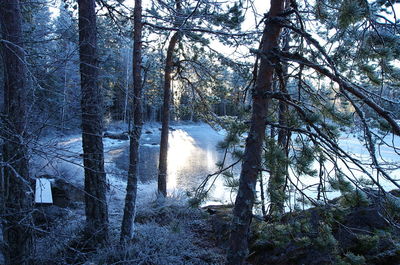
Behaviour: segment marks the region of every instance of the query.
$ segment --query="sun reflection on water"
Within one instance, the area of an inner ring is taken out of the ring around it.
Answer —
[[[178,182],[178,177],[180,174],[180,172],[191,167],[191,157],[196,156],[196,152],[202,151],[196,145],[195,140],[186,132],[180,129],[170,132],[169,137],[168,161],[167,184],[167,189],[170,191],[176,190]]]

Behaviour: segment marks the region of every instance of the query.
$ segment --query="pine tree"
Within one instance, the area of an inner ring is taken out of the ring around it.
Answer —
[[[255,187],[259,170],[260,170],[262,149],[266,125],[265,121],[270,100],[265,94],[272,91],[272,88],[274,68],[264,55],[260,60],[260,64],[253,94],[253,105],[250,131],[246,143],[245,150],[240,178],[239,188],[234,207],[227,259],[227,264],[243,264],[248,252],[248,241],[250,223],[252,218],[252,211],[255,198]],[[280,15],[284,9],[284,0],[271,0],[271,5],[262,38],[262,50],[264,54],[269,54],[272,50],[277,48],[281,29],[280,25],[274,22],[274,18]]]
[[[28,103],[27,97],[30,89],[28,85],[27,66],[25,55],[22,28],[22,19],[20,3],[18,0],[11,1],[0,1],[0,22],[2,33],[1,48],[4,71],[4,103],[1,124],[1,136],[4,141],[2,153],[2,173],[5,174],[1,177],[2,197],[1,214],[5,217],[4,230],[4,237],[6,244],[6,264],[31,264],[31,256],[34,245],[32,213],[33,195],[29,173],[28,141],[29,129],[27,117]]]
[[[162,124],[160,146],[159,166],[158,177],[158,190],[159,194],[165,197],[167,194],[167,167],[168,145],[168,141],[171,101],[171,89],[172,75],[174,63],[174,51],[176,46],[182,37],[182,33],[180,31],[176,31],[172,36],[169,42],[165,64],[164,75],[164,90],[162,113]],[[181,0],[176,0],[176,10],[175,25],[180,26],[179,20],[181,19],[181,13],[182,9],[181,4]]]
[[[78,0],[79,8],[79,45],[82,100],[81,98],[82,118],[82,134],[83,156],[85,175],[85,210],[86,220],[85,235],[89,240],[88,245],[95,246],[100,243],[105,244],[108,240],[108,211],[106,197],[106,175],[104,169],[104,160],[102,136],[103,127],[102,116],[103,112],[102,97],[98,84],[98,68],[95,2],[92,0]]]
[[[138,178],[137,173],[139,153],[139,144],[142,128],[142,74],[141,76],[142,67],[142,4],[141,0],[135,0],[134,17],[134,36],[133,59],[133,80],[134,84],[133,105],[133,129],[130,133],[129,164],[128,179],[125,203],[124,214],[122,221],[120,243],[126,243],[132,236],[132,232],[135,216]]]

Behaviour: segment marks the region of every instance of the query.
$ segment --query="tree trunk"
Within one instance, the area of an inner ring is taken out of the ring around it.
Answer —
[[[260,191],[261,207],[262,213],[264,218],[266,216],[265,199],[264,190],[264,186],[263,175],[261,171],[259,174]]]
[[[142,86],[141,67],[142,57],[141,53],[142,45],[142,11],[141,0],[135,0],[134,15],[134,37],[133,60],[133,83],[134,87],[133,110],[133,130],[129,131],[130,139],[130,148],[129,165],[127,189],[124,212],[121,229],[121,233],[120,242],[123,243],[128,241],[132,236],[132,230],[134,222],[137,192],[137,185],[138,179],[137,172],[137,168],[139,153],[139,144],[142,128]]]
[[[28,92],[27,81],[27,73],[25,61],[25,54],[23,49],[22,24],[22,19],[19,0],[2,0],[0,3],[0,18],[3,40],[1,44],[1,48],[4,67],[4,106],[1,132],[1,136],[4,140],[3,149],[4,174],[1,179],[1,185],[4,191],[0,196],[2,196],[1,215],[5,216],[4,221],[4,238],[6,245],[6,264],[31,264],[31,256],[33,248],[33,233],[32,228],[33,224],[31,215],[33,199],[33,193],[30,186],[29,167],[29,160],[27,154],[27,96]]]
[[[86,224],[85,235],[90,239],[88,242],[89,246],[95,246],[108,240],[108,214],[106,198],[106,175],[104,169],[104,160],[102,136],[103,123],[102,118],[103,110],[101,92],[98,83],[97,37],[96,36],[96,25],[95,0],[79,0],[79,42],[80,62],[81,86],[82,134],[83,157],[85,176],[85,204]]]
[[[181,34],[180,32],[175,32],[170,41],[167,51],[166,63],[165,67],[164,80],[164,94],[162,112],[162,125],[160,147],[159,165],[158,180],[158,192],[164,196],[168,195],[167,194],[167,183],[166,179],[167,175],[167,166],[168,144],[169,124],[170,114],[171,92],[171,76],[173,68],[173,54],[175,47],[178,42],[180,38]]]
[[[275,60],[272,58],[266,58],[274,48],[278,48],[278,44],[281,28],[279,24],[273,22],[273,19],[283,12],[284,8],[284,0],[271,0],[271,6],[263,34],[262,43],[262,50],[263,54],[261,57],[259,70],[254,91],[252,96],[253,100],[252,114],[250,131],[247,139],[246,144],[241,173],[238,194],[236,198],[233,215],[227,260],[227,264],[243,264],[248,253],[248,243],[249,229],[252,217],[252,210],[255,198],[255,189],[258,173],[260,169],[261,157],[263,141],[265,136],[265,128],[266,116],[270,99],[265,94],[272,91],[272,79],[274,71],[273,64]]]
[[[275,164],[274,168],[271,172],[268,186],[268,190],[271,204],[269,212],[270,215],[278,217],[284,213],[285,191],[286,178],[288,177],[288,165],[287,161],[282,161],[278,160],[273,164]],[[288,117],[288,106],[284,101],[279,101],[278,106],[278,120],[280,127],[278,130],[278,138],[277,142],[278,148],[284,153],[284,159],[288,159],[289,149],[289,141],[291,133],[287,128],[286,130]],[[288,72],[288,63],[283,61],[282,71],[278,73],[279,79],[279,91],[283,94],[287,94]],[[290,33],[287,33],[283,40],[282,51],[288,51],[290,42]],[[288,5],[288,1],[286,1],[286,5]]]
[[[67,61],[64,65],[64,80],[63,93],[63,97],[61,109],[61,131],[64,132],[65,122],[65,116],[66,104],[66,100],[67,82]]]
[[[173,62],[174,50],[176,45],[179,41],[181,37],[182,33],[180,31],[176,31],[172,36],[168,46],[164,74],[164,93],[162,111],[162,125],[160,145],[159,167],[158,176],[158,193],[165,197],[167,194],[167,167],[168,145],[169,123],[170,118],[171,90],[171,83],[172,79],[171,75],[173,70]],[[180,27],[181,19],[181,0],[176,0],[176,12],[175,17],[174,26]]]

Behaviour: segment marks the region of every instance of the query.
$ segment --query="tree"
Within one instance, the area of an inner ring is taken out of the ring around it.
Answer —
[[[32,88],[29,100],[33,102],[31,111],[37,115],[31,124],[33,132],[37,133],[36,129],[42,128],[43,124],[52,125],[58,125],[59,115],[59,107],[62,100],[61,91],[58,91],[59,86],[58,79],[54,70],[57,66],[59,56],[54,56],[55,44],[57,42],[51,40],[54,38],[54,28],[50,16],[50,12],[46,1],[42,0],[32,2],[22,1],[23,5],[22,11],[23,21],[24,42],[26,53],[26,59],[29,65],[30,81],[32,84]]]
[[[174,65],[174,53],[175,47],[181,38],[182,34],[178,29],[172,36],[169,42],[165,64],[164,73],[164,90],[162,113],[162,125],[160,145],[159,167],[158,178],[158,192],[165,197],[167,194],[167,167],[168,145],[169,124],[170,114],[171,95],[171,91],[172,73]],[[181,0],[176,0],[176,11],[177,13],[175,19],[177,21],[180,16],[181,8]],[[180,24],[176,22],[177,26]]]
[[[85,176],[85,210],[86,220],[85,235],[89,241],[89,245],[95,246],[99,243],[105,243],[108,239],[108,212],[106,198],[106,175],[104,169],[104,158],[102,136],[103,124],[102,117],[103,111],[101,90],[98,85],[98,67],[97,48],[96,25],[95,0],[79,0],[79,48],[82,98],[81,99],[82,121],[82,135],[83,157]]]
[[[57,96],[52,98],[52,102],[46,103],[57,106],[59,108],[55,112],[57,120],[56,121],[62,131],[68,128],[75,127],[81,122],[80,115],[80,110],[79,97],[80,99],[79,84],[80,80],[79,75],[78,33],[78,28],[77,21],[74,21],[72,12],[65,7],[65,3],[60,3],[59,10],[59,15],[54,22],[54,32],[57,38],[54,49],[52,52],[51,57],[53,61],[51,64],[54,68],[49,72],[53,72],[54,78],[51,79],[56,81],[48,85],[55,90]],[[45,102],[48,100],[40,99]]]
[[[142,6],[141,0],[135,0],[134,15],[134,36],[133,59],[133,84],[134,88],[133,103],[133,130],[130,130],[129,134],[130,138],[128,179],[126,195],[124,212],[121,229],[121,235],[120,240],[122,244],[132,237],[132,229],[134,221],[135,213],[137,190],[137,186],[138,178],[137,173],[139,153],[139,144],[142,128],[142,77],[141,73],[142,53]]]
[[[270,145],[266,150],[266,164],[285,166],[280,174],[284,177],[290,165],[293,175],[285,179],[270,168],[270,178],[271,210],[277,213],[283,212],[284,188],[291,187],[301,194],[301,198],[316,205],[316,201],[304,192],[314,186],[318,187],[316,199],[320,203],[327,200],[326,190],[335,186],[334,182],[342,181],[336,176],[345,176],[357,189],[365,191],[365,179],[356,175],[351,167],[359,168],[372,184],[385,194],[384,187],[378,182],[381,177],[398,187],[390,173],[394,168],[388,167],[376,156],[382,146],[396,149],[392,142],[383,140],[391,134],[399,134],[399,127],[394,120],[397,116],[394,107],[400,103],[387,97],[398,85],[398,69],[392,61],[400,51],[394,43],[398,43],[398,28],[387,15],[396,15],[389,1],[363,2],[337,1],[319,1],[316,6],[317,11],[308,17],[305,12],[300,16],[296,7],[286,12],[281,24],[293,37],[290,46],[276,51],[279,56],[279,62],[275,64],[276,78],[280,85],[280,91],[274,91],[273,98],[279,102],[279,116],[276,124],[269,115],[266,123],[279,131],[277,147],[284,150],[273,150]],[[365,151],[370,154],[370,161],[368,165],[355,159],[351,154],[341,149],[338,143],[344,132],[359,130],[365,132],[361,141],[365,143]],[[308,176],[319,176],[319,182],[311,185],[301,179]],[[320,24],[307,28],[303,26],[309,21],[315,19],[315,15]],[[287,146],[290,134],[296,135],[295,139],[290,151]],[[282,154],[282,162],[277,161],[277,151]],[[370,169],[378,171],[377,177],[370,174]],[[307,5],[303,6],[298,5],[298,10],[307,10]],[[340,9],[329,5],[334,3],[341,5]],[[344,173],[341,165],[346,165],[348,173]],[[328,176],[330,184],[326,184],[324,176]],[[373,67],[380,67],[378,72]],[[328,169],[333,164],[333,171]],[[302,73],[307,70],[307,75]]]
[[[4,69],[4,105],[2,119],[1,136],[4,141],[2,153],[2,160],[3,174],[1,181],[3,204],[1,207],[1,214],[5,216],[4,231],[4,237],[6,244],[6,264],[31,264],[30,259],[30,255],[33,249],[33,236],[32,225],[33,225],[31,213],[33,200],[33,192],[30,185],[28,149],[28,127],[27,112],[28,106],[27,97],[29,89],[28,85],[25,52],[23,47],[22,20],[20,4],[19,0],[13,0],[9,1],[0,1],[0,19],[2,34],[1,47]]]
[[[235,31],[239,29],[242,21],[243,23],[243,16],[240,9],[241,5],[236,3],[232,6],[225,4],[218,5],[208,2],[203,2],[179,1],[175,1],[176,9],[168,26],[146,22],[146,24],[157,29],[173,31],[174,32],[169,41],[166,58],[164,73],[164,92],[162,112],[162,127],[160,149],[158,181],[158,191],[165,196],[166,192],[168,133],[170,110],[172,73],[173,67],[177,67],[176,76],[178,80],[183,81],[192,89],[191,94],[192,100],[197,94],[201,99],[202,103],[199,109],[208,110],[204,112],[211,112],[210,108],[205,103],[202,91],[195,84],[194,79],[205,79],[213,75],[209,73],[205,76],[201,76],[200,72],[214,72],[203,64],[208,60],[202,57],[206,55],[204,47],[207,47],[210,51],[210,64],[214,67],[213,62],[222,68],[221,64],[229,65],[232,61],[227,58],[210,47],[210,42],[208,38],[202,35],[211,34],[219,38],[230,45],[234,44],[228,39],[237,36],[243,36],[246,34],[226,33],[225,31]],[[162,21],[157,10],[153,7],[150,13],[153,17]],[[206,91],[211,87],[218,87],[212,82],[216,80],[215,76],[212,81],[208,79],[210,86],[203,85]],[[179,46],[183,59],[179,58],[174,52],[175,46]],[[169,12],[173,9],[169,7]],[[193,108],[190,112],[194,113]]]
[[[279,128],[277,128],[278,132],[276,145],[274,139],[271,135],[270,145],[267,144],[265,155],[265,162],[270,171],[269,173],[268,192],[270,199],[270,206],[269,213],[270,215],[279,217],[284,213],[285,191],[285,187],[289,176],[288,169],[289,144],[291,132],[287,129],[288,123],[288,113],[289,109],[287,104],[283,101],[279,101],[277,105],[278,120]],[[279,84],[279,93],[284,94],[288,93],[287,87],[288,85],[288,63],[283,64],[278,64],[279,66],[275,68],[277,80]],[[289,49],[290,39],[290,31],[287,30],[284,38],[283,38],[281,46],[283,51],[287,51]],[[275,128],[271,125],[271,134]],[[288,6],[288,1],[284,4]]]
[[[168,145],[169,124],[170,114],[171,88],[173,64],[173,55],[176,44],[179,40],[181,32],[175,32],[171,39],[167,50],[167,54],[165,67],[164,74],[164,91],[162,111],[162,125],[160,147],[159,165],[158,180],[158,192],[165,197],[167,194],[167,167]]]
[[[270,100],[267,94],[272,92],[272,88],[274,69],[273,65],[274,61],[273,57],[268,57],[274,49],[278,48],[278,43],[281,30],[281,26],[276,22],[276,18],[284,11],[284,0],[271,0],[270,10],[266,19],[262,40],[262,49],[263,55],[260,59],[260,64],[253,94],[251,125],[249,134],[247,138],[240,177],[239,188],[234,207],[233,214],[227,259],[227,264],[243,264],[248,252],[248,243],[249,229],[252,217],[252,210],[255,199],[255,187],[261,163],[261,157],[266,125],[265,121]]]
[[[108,12],[106,16],[99,17],[97,22],[98,34],[98,48],[99,66],[102,69],[99,76],[99,81],[101,85],[104,98],[105,115],[107,119],[128,121],[126,120],[128,113],[127,109],[128,97],[127,98],[129,83],[132,78],[130,78],[132,65],[132,60],[130,55],[131,51],[131,33],[133,30],[129,21],[125,21],[125,14],[121,14],[113,9]],[[122,23],[125,27],[121,28]]]

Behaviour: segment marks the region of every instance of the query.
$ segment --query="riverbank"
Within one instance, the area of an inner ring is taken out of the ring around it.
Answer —
[[[163,264],[194,264],[198,265],[213,264],[224,264],[226,247],[229,238],[232,206],[209,206],[205,208],[190,208],[185,197],[169,197],[162,201],[157,200],[155,193],[148,193],[152,187],[140,190],[142,197],[138,202],[134,238],[125,246],[118,246],[120,214],[110,214],[110,241],[108,247],[86,252],[71,247],[71,242],[78,238],[83,225],[83,212],[78,209],[84,205],[61,209],[54,206],[45,220],[53,220],[41,228],[47,233],[38,233],[37,264]],[[248,264],[261,265],[290,265],[305,264],[309,265],[332,264],[347,265],[380,264],[395,265],[400,264],[400,229],[396,226],[400,221],[399,211],[400,191],[391,191],[386,197],[372,190],[365,194],[355,190],[332,201],[327,205],[287,213],[278,219],[269,217],[263,218],[257,215],[253,219],[250,234],[250,252],[247,260]],[[51,217],[58,212],[56,218]]]

